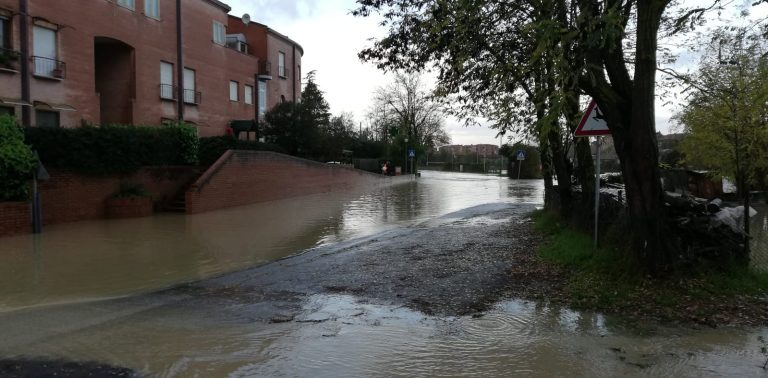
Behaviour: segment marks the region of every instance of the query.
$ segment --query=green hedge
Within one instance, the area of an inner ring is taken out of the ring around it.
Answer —
[[[87,175],[103,175],[132,173],[144,166],[197,164],[199,143],[195,127],[187,125],[178,124],[159,126],[132,126],[114,125],[98,127],[87,126],[78,128],[25,128],[26,142],[38,151],[40,159],[46,167],[63,169]]]
[[[15,118],[3,114],[0,118],[0,201],[22,201],[28,199],[29,195],[29,181],[31,180],[33,170],[36,166],[36,160],[32,152],[28,146],[24,144],[24,138],[22,130],[17,124]]]
[[[277,145],[252,141],[237,140],[229,136],[220,136],[216,137],[200,138],[199,161],[200,165],[207,167],[214,163],[225,151],[230,149],[245,150],[272,151],[274,152],[285,153],[284,149]]]

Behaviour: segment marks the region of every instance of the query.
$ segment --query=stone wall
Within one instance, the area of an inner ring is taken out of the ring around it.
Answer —
[[[186,213],[196,213],[254,203],[325,192],[343,190],[362,185],[388,185],[397,181],[409,180],[409,176],[388,177],[334,164],[325,164],[276,153],[259,151],[235,151],[229,150],[207,170],[186,192]]]

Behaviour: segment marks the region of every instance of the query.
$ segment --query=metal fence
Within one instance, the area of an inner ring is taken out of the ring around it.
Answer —
[[[768,204],[758,204],[753,207],[758,211],[757,215],[750,218],[750,232],[751,236],[750,247],[750,252],[751,262],[754,268],[763,271],[768,271]]]

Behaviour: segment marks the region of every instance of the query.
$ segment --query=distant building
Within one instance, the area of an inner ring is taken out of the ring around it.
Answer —
[[[476,154],[480,156],[498,156],[499,148],[498,146],[491,144],[479,144],[475,145],[449,145],[441,146],[438,150],[442,152],[445,151],[454,155],[460,156],[461,155],[472,155]]]
[[[656,136],[659,153],[659,160],[666,161],[671,164],[675,162],[679,156],[677,150],[677,146],[683,138],[685,134],[669,134],[665,135],[657,132]],[[621,171],[619,158],[616,152],[612,137],[608,136],[602,138],[600,150],[601,160],[601,170],[604,172],[617,172]],[[590,144],[593,157],[596,156],[597,143],[593,141]]]
[[[179,2],[163,0],[0,0],[0,114],[13,114],[20,118],[24,126],[51,127],[76,127],[82,124],[159,124],[172,121],[183,121],[197,125],[200,136],[224,135],[231,120],[257,119],[278,102],[299,100],[302,46],[264,25],[227,15],[231,8],[218,0],[183,0]]]

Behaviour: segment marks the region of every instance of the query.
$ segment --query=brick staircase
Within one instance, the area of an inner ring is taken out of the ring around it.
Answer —
[[[201,173],[191,179],[170,199],[165,201],[162,205],[162,211],[166,212],[181,213],[186,213],[186,193],[190,187],[194,184],[202,173]]]

